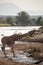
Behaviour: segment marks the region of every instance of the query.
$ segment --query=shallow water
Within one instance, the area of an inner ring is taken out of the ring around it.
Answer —
[[[31,57],[27,57],[27,55],[30,56],[30,54],[26,53],[25,53],[22,51],[16,51],[16,53],[15,57],[11,57],[14,55],[10,54],[12,53],[8,54],[7,55],[9,59],[12,58],[13,61],[16,62],[23,62],[27,64],[32,64],[38,61],[39,60],[33,60],[35,59]],[[18,54],[18,52],[19,52],[19,53]]]

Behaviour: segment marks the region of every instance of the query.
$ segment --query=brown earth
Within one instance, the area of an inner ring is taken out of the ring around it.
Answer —
[[[30,43],[29,44],[17,44],[17,45],[15,45],[14,49],[16,49],[16,50],[23,50],[23,51],[29,50],[29,49],[33,49],[33,50],[35,49],[38,50],[38,53],[36,53],[34,52],[34,53],[32,53],[32,55],[33,57],[38,57],[39,59],[42,58],[43,59],[43,44],[40,44],[40,43],[35,43],[35,44],[31,42],[31,44]],[[13,62],[12,60],[9,60],[4,58],[0,58],[0,65],[40,65],[40,64],[25,64],[25,63],[20,63],[20,62]],[[3,54],[1,50],[0,54]],[[40,53],[39,53],[39,50],[40,50]],[[16,52],[16,51],[15,51]],[[35,53],[35,54],[34,53]]]

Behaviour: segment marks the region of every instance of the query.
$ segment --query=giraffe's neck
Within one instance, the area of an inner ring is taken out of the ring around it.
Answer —
[[[24,33],[26,34],[15,34],[11,36],[13,40],[17,40],[22,38],[28,35],[28,33]]]

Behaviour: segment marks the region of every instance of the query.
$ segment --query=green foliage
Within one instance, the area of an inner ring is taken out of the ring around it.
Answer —
[[[43,18],[40,16],[37,20],[36,22],[38,24],[36,25],[43,26]]]
[[[12,24],[12,18],[11,17],[7,17],[7,22],[8,24]]]
[[[37,22],[36,20],[37,25],[41,25],[42,17],[40,17],[42,16],[38,17]]]
[[[43,26],[43,19],[40,23],[41,26]]]
[[[14,22],[12,19],[12,17],[7,17],[7,23],[10,24],[12,25],[10,26],[14,26],[13,22]]]
[[[24,11],[20,12],[16,15],[18,16],[9,16],[5,17],[5,16],[0,17],[0,26],[20,26],[18,25],[25,26],[31,26],[29,25],[34,26],[43,26],[43,19],[40,15],[37,19],[35,17],[31,18],[31,16],[27,15],[29,14]]]
[[[19,13],[18,12],[18,16],[16,16],[16,23],[20,25],[28,25],[30,22],[30,18],[28,14],[24,11],[23,11]]]

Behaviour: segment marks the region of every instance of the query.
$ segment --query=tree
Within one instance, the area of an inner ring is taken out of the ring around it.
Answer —
[[[38,16],[37,22],[36,20],[37,25],[41,25],[42,19],[41,15],[39,18]]]
[[[41,26],[43,26],[43,18],[42,21],[40,23]]]
[[[28,25],[30,22],[30,18],[28,14],[24,11],[23,11],[19,13],[18,12],[18,16],[16,16],[16,24],[21,25]]]
[[[10,23],[12,27],[13,25],[12,18],[11,17],[7,17],[7,22],[9,25]]]

